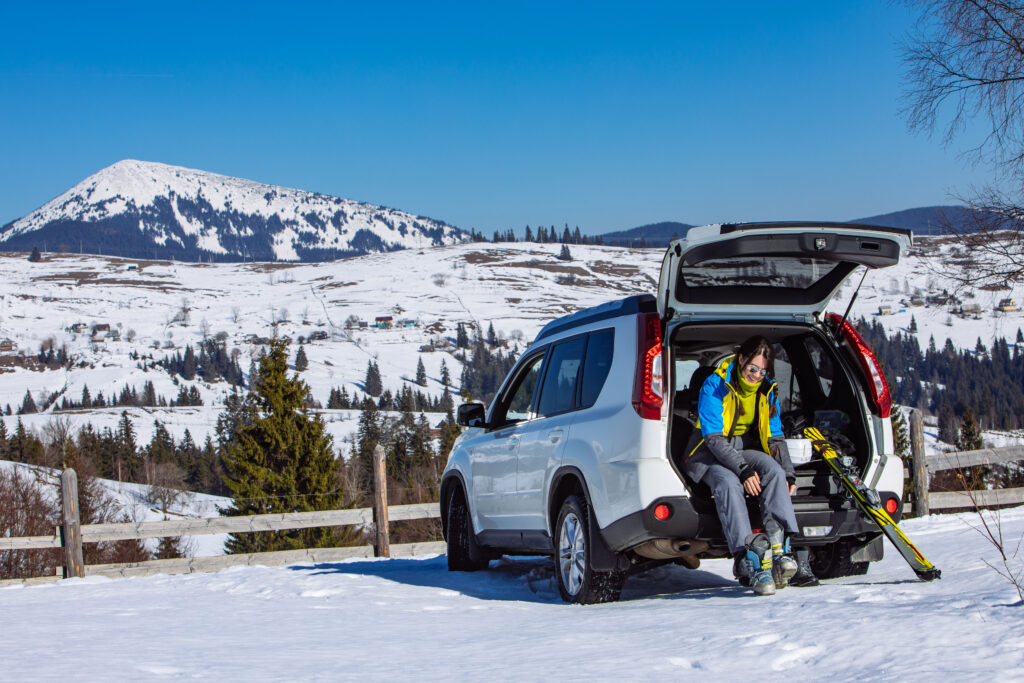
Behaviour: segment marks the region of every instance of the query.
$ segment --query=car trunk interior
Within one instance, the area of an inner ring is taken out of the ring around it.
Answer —
[[[697,402],[704,379],[749,336],[762,335],[771,342],[775,351],[775,371],[783,428],[787,439],[803,439],[803,428],[816,425],[831,436],[838,432],[848,441],[840,441],[863,469],[871,450],[866,419],[848,363],[840,359],[840,349],[819,329],[803,324],[767,324],[747,322],[740,323],[697,323],[680,325],[670,332],[667,386],[671,387],[670,459],[692,494],[695,508],[713,512],[713,502],[706,486],[692,481],[681,472],[687,445],[697,420]],[[834,507],[842,497],[824,462],[816,456],[800,464],[801,453],[809,454],[809,443],[790,443],[790,452],[795,466],[798,488],[793,500],[796,510]]]

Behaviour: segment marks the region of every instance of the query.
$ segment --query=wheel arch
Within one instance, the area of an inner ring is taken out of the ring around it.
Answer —
[[[440,500],[439,500],[442,535],[447,542],[448,516],[448,511],[446,502],[454,487],[460,487],[466,505],[470,512],[470,519],[472,519],[472,513],[466,485],[462,473],[457,470],[450,470],[442,479],[440,490]]]
[[[563,502],[569,495],[580,494],[588,508],[588,542],[592,550],[594,569],[605,571],[628,569],[630,560],[624,555],[613,552],[608,546],[595,519],[589,490],[584,476],[581,470],[574,466],[567,466],[557,470],[551,481],[548,499],[548,525],[551,535],[552,543],[557,553],[558,533],[556,527],[560,509]]]

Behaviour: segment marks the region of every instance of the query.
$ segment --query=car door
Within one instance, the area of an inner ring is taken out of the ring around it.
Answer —
[[[513,372],[512,379],[495,399],[488,420],[488,431],[474,439],[470,453],[474,498],[477,514],[485,529],[497,530],[520,529],[512,506],[516,489],[517,457],[523,428],[535,417],[534,400],[545,353],[543,349],[526,357]]]
[[[545,530],[546,524],[544,486],[548,472],[559,466],[577,406],[577,387],[586,347],[586,335],[581,335],[552,345],[546,362],[537,404],[535,418],[521,426],[517,463],[517,478],[514,510],[523,530]]]
[[[685,239],[671,243],[662,264],[658,293],[658,309],[664,319],[690,320],[731,318],[813,320],[819,317],[837,290],[858,266],[874,269],[896,264],[900,256],[911,244],[911,232],[901,229],[842,223],[748,223],[704,226],[690,229]]]

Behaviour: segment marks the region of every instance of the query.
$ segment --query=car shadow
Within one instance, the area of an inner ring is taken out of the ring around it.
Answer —
[[[561,603],[553,562],[547,557],[505,557],[491,562],[488,569],[475,572],[448,572],[446,556],[440,556],[425,558],[390,558],[309,565],[292,565],[288,569],[312,576],[331,574],[351,574],[376,577],[406,585],[449,590],[482,600],[516,601],[546,603]],[[749,596],[749,590],[715,573],[674,566],[666,566],[628,577],[620,601],[655,599],[701,599]]]

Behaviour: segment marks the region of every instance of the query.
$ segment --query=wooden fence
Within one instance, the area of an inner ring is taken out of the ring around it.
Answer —
[[[919,410],[913,410],[910,417],[911,465],[910,475],[914,482],[915,498],[911,507],[916,516],[926,516],[932,511],[1018,504],[1024,502],[1024,488],[968,491],[929,492],[930,475],[935,472],[967,468],[979,465],[1000,464],[1024,460],[1024,446],[1016,446],[968,451],[956,451],[930,456],[925,455],[922,415]]]
[[[64,548],[64,566],[53,576],[0,581],[0,585],[12,583],[32,584],[50,582],[69,577],[94,576],[120,577],[216,571],[230,566],[243,565],[277,566],[306,561],[327,562],[360,557],[391,557],[446,552],[445,542],[431,542],[390,545],[387,526],[391,522],[441,517],[439,503],[388,506],[384,474],[384,452],[379,445],[375,452],[375,506],[368,508],[145,522],[132,522],[80,525],[77,498],[77,475],[69,468],[62,473],[62,523],[51,536],[0,538],[0,551]],[[230,533],[234,534],[347,525],[365,526],[374,528],[374,544],[350,547],[302,549],[298,550],[159,560],[120,564],[83,565],[82,543]]]

